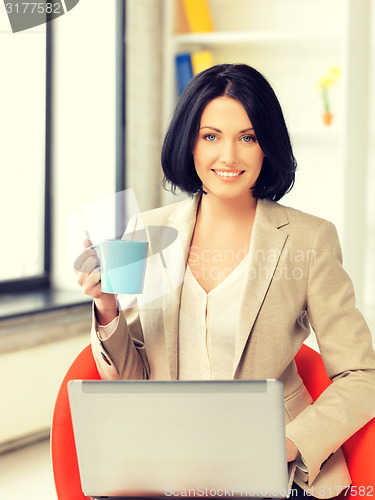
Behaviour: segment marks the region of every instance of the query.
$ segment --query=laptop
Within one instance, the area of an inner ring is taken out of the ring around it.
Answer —
[[[97,499],[157,498],[230,496],[234,497],[287,498],[292,478],[286,459],[283,388],[282,382],[276,380],[196,381],[88,381],[74,380],[69,382],[68,389],[81,483],[84,494]]]

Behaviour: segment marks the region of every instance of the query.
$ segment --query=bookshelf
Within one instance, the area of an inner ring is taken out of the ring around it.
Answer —
[[[276,91],[280,90],[281,101],[285,101],[284,109],[290,110],[295,107],[287,105],[289,100],[295,100],[295,92],[290,84],[286,84],[285,77],[279,78],[279,62],[281,57],[294,70],[296,58],[310,67],[305,71],[304,86],[308,85],[310,77],[310,91],[303,95],[311,96],[312,108],[320,98],[313,87],[321,72],[332,63],[342,66],[345,25],[345,9],[342,9],[342,0],[283,0],[282,5],[276,0],[206,0],[209,6],[215,31],[202,32],[190,32],[182,0],[166,0],[165,25],[165,63],[164,108],[163,125],[167,126],[176,101],[175,67],[174,58],[177,53],[210,49],[216,63],[229,62],[245,62],[257,68],[271,81]],[[302,71],[299,71],[299,78],[295,80],[295,86],[300,86],[300,78]],[[289,87],[292,99],[283,87]],[[291,127],[299,129],[293,122]],[[301,109],[301,102],[296,108]]]
[[[324,36],[319,35],[317,32],[307,33],[295,31],[296,32],[265,31],[230,31],[206,33],[183,33],[175,34],[172,39],[176,49],[181,46],[194,46],[195,44],[212,46],[213,45],[239,44],[248,43],[260,44],[265,43],[307,43],[312,43],[322,45],[326,47],[328,45],[334,48],[339,46],[340,40],[338,36],[328,34]]]
[[[283,203],[334,221],[343,244],[346,266],[354,280],[360,304],[363,285],[364,268],[357,256],[365,253],[365,231],[366,207],[364,179],[368,178],[367,156],[370,147],[368,133],[369,72],[369,56],[371,48],[370,25],[370,0],[273,0],[208,0],[215,31],[200,33],[191,32],[186,21],[182,0],[165,0],[164,45],[164,69],[162,125],[164,132],[169,122],[177,99],[174,57],[181,52],[211,50],[215,63],[235,62],[246,63],[261,71],[271,83],[281,103],[290,133],[299,166],[295,188],[283,199]],[[332,125],[326,126],[322,122],[323,106],[321,97],[315,86],[317,80],[331,66],[341,67],[340,81],[330,90],[330,101],[334,117]],[[167,194],[164,202],[176,201]],[[354,164],[359,169],[357,174],[353,174]],[[353,240],[353,225],[356,225],[356,234]]]

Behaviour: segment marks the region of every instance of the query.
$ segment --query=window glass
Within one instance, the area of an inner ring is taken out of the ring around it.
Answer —
[[[46,26],[40,26],[26,32],[12,33],[7,18],[1,17],[0,46],[0,57],[2,76],[0,80],[1,138],[0,158],[1,178],[0,214],[1,254],[0,281],[41,276],[44,271],[44,239],[45,163],[46,83]]]

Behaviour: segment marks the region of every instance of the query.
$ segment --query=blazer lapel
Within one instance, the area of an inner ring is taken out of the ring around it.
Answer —
[[[178,378],[178,327],[180,302],[182,287],[182,283],[168,294],[163,294],[163,314],[165,339],[171,379],[174,380]],[[188,200],[179,206],[169,219],[170,223],[178,230],[178,238],[182,248],[184,268],[183,273],[185,272],[189,249],[195,225],[197,207],[200,196],[196,196],[193,200]],[[173,268],[173,261],[171,265]]]
[[[264,300],[273,277],[283,249],[285,245],[288,235],[285,231],[278,230],[289,223],[285,210],[282,206],[268,200],[258,200],[251,240],[245,288],[242,303],[240,308],[239,327],[236,342],[234,365],[234,378],[243,352],[260,309]]]

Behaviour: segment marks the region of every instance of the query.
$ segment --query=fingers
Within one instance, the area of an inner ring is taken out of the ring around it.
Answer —
[[[87,249],[81,254],[77,258],[74,263],[74,269],[79,272],[91,273],[96,267],[99,267],[100,263],[99,257],[94,249]]]
[[[97,298],[102,295],[101,286],[101,277],[100,268],[95,268],[94,271],[96,272],[92,272],[92,268],[95,264],[92,263],[93,259],[91,257],[85,262],[90,272],[80,271],[76,271],[77,278],[77,282],[80,287],[85,294]],[[85,265],[80,268],[85,270]]]
[[[89,275],[85,273],[78,273],[78,284],[80,285],[83,292],[84,293],[94,298],[100,298],[103,294],[101,288],[101,284],[100,273],[93,273]]]
[[[85,273],[88,274],[100,272],[100,261],[98,257],[96,255],[92,256],[90,254],[82,264],[79,270],[79,272]]]
[[[287,461],[289,462],[295,460],[299,452],[299,451],[295,444],[287,437],[286,436],[286,441],[287,457]]]
[[[83,242],[84,248],[87,248],[93,245],[93,244],[90,239],[85,239]]]
[[[87,238],[84,242],[85,250],[78,256],[74,263],[74,267],[77,278],[77,283],[85,294],[93,297],[94,298],[100,298],[103,294],[101,286],[100,260],[95,250],[87,247],[92,246],[92,242]]]

